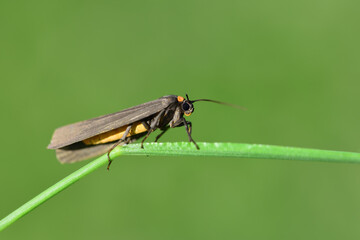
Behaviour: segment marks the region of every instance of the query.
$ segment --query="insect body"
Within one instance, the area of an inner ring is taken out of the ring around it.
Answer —
[[[237,106],[225,103],[207,99],[190,100],[186,94],[187,99],[176,95],[168,95],[155,100],[114,113],[64,126],[56,129],[49,144],[48,149],[55,149],[57,157],[61,163],[69,163],[84,160],[107,152],[109,157],[109,154],[116,146],[130,143],[144,136],[140,146],[143,148],[143,143],[153,131],[159,128],[162,132],[156,137],[155,142],[170,128],[184,126],[190,142],[194,143],[195,147],[199,150],[198,146],[191,136],[192,124],[183,117],[189,116],[193,113],[194,109],[193,103],[197,101],[208,101],[237,107]],[[109,167],[111,160],[109,159]]]

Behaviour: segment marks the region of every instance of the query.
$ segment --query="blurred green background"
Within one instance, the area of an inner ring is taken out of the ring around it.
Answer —
[[[169,94],[188,95],[192,98],[210,98],[245,106],[248,112],[204,102],[197,103],[195,113],[187,119],[193,122],[193,137],[196,141],[256,143],[360,152],[359,136],[360,64],[359,2],[351,0],[273,1],[193,1],[1,1],[0,6],[1,152],[0,171],[1,191],[0,219],[54,183],[87,163],[83,162],[70,165],[62,165],[56,160],[54,152],[46,149],[54,129],[63,125],[113,112]],[[294,239],[360,239],[360,165],[276,160],[179,157],[124,157],[115,160],[109,173],[104,167],[85,178],[24,217],[1,233],[1,239]],[[187,141],[185,129],[170,130],[161,141]]]

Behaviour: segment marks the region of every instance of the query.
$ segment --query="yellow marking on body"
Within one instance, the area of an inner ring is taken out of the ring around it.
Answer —
[[[94,145],[106,143],[111,142],[118,140],[122,138],[126,130],[127,126],[124,126],[119,128],[97,135],[92,137],[84,140],[82,141],[87,145]],[[145,132],[148,130],[145,127],[141,122],[138,122],[133,124],[127,136],[127,137]]]
[[[185,99],[181,96],[178,96],[177,98],[178,102],[183,102],[184,100]]]
[[[193,113],[190,112],[189,114],[185,113],[184,112],[185,116],[189,116]]]

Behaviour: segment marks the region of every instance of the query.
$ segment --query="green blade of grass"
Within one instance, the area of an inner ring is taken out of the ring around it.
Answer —
[[[98,168],[108,163],[107,156],[101,156],[93,161],[64,178],[47,189],[11,213],[0,221],[0,231],[1,231],[29,212],[58,193],[65,189],[88,174],[92,172]]]
[[[199,156],[208,157],[212,156],[223,157],[252,158],[275,159],[302,160],[313,161],[341,162],[345,163],[354,162],[360,163],[360,153],[345,152],[300,148],[275,146],[255,144],[225,143],[198,143],[200,150],[197,150],[192,143],[184,143],[150,143],[144,144],[144,149],[141,149],[139,144],[132,144],[114,149],[111,153],[111,159],[121,155],[167,156]],[[102,166],[107,165],[108,161],[107,156],[103,155],[61,180],[44,191],[4,218],[0,222],[0,231],[4,229],[35,208],[55,195],[90,173]]]
[[[188,142],[171,143],[167,142],[168,143],[150,143],[144,144],[144,149],[140,149],[140,144],[132,144],[118,148],[114,151],[123,155],[172,156],[210,156],[227,157],[250,158],[276,159],[293,160],[322,161],[326,161],[330,162],[334,161],[339,162],[360,162],[360,153],[347,152],[324,150],[301,148],[256,144],[226,143],[198,143],[200,150],[197,150],[192,143]]]

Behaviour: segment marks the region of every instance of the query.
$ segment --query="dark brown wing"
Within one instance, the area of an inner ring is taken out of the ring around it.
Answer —
[[[86,145],[82,142],[78,142],[71,145],[64,147],[65,148],[56,149],[56,156],[58,160],[62,163],[71,163],[80,161],[95,157],[106,153],[111,149],[114,144],[114,142],[106,143],[107,144],[91,145]],[[134,142],[135,141],[146,134],[147,133],[142,133],[142,134],[131,136],[129,140],[128,139],[128,143]],[[118,145],[123,145],[126,143],[121,143]]]
[[[82,146],[78,147],[74,145],[81,144],[81,142],[80,142],[63,148],[55,150],[57,159],[62,163],[71,163],[80,161],[84,160],[104,154],[110,150],[110,148],[115,144],[113,143],[109,143],[97,145],[88,145],[82,144],[85,146]]]
[[[102,116],[88,120],[83,121],[61,127],[56,129],[52,137],[50,145],[49,144],[48,149],[57,149],[62,148],[81,141],[94,136],[135,122],[141,120],[158,112],[167,107],[171,104],[177,102],[177,96],[173,95],[169,95],[160,98],[156,100],[141,104],[124,110],[119,112]]]

